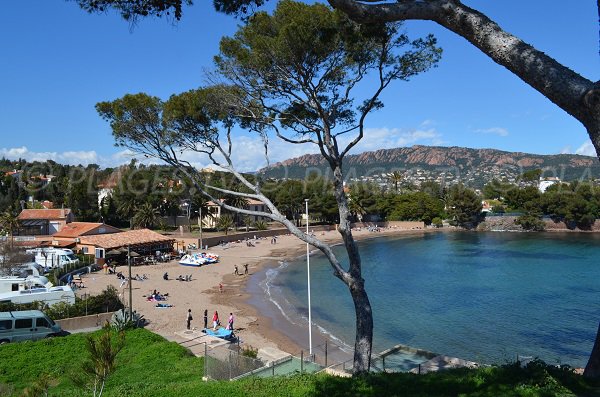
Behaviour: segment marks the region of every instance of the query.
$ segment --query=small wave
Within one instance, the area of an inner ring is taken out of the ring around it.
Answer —
[[[291,264],[286,261],[280,261],[277,268],[267,269],[265,279],[258,284],[263,290],[267,298],[279,311],[286,320],[293,325],[305,327],[308,326],[308,317],[300,313],[285,297],[280,288],[276,286],[275,281],[281,271],[285,270]],[[349,353],[353,351],[353,347],[349,345],[330,331],[318,324],[313,319],[313,325],[317,328],[320,333],[325,335],[337,345],[344,352]],[[301,322],[294,321],[288,313],[296,313],[295,317],[301,319]]]
[[[283,295],[280,288],[275,286],[274,282],[281,270],[285,269],[289,266],[289,262],[285,261],[280,261],[277,268],[267,270],[265,279],[258,284],[263,290],[266,297],[280,312],[286,320],[292,324],[297,325],[288,314],[292,311],[293,306]],[[273,292],[280,292],[278,295],[281,299],[276,299]]]

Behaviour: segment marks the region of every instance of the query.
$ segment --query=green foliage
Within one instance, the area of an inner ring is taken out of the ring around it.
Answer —
[[[258,356],[258,349],[251,348],[253,347],[251,346],[246,346],[242,348],[241,353],[242,356],[248,357],[256,359]]]
[[[266,230],[268,229],[268,225],[267,222],[261,220],[257,220],[259,221],[254,222],[254,227],[258,230]]]
[[[473,190],[467,188],[461,184],[458,184],[451,187],[448,192],[447,205],[447,212],[452,224],[464,227],[473,227],[479,220],[482,207],[481,200]]]
[[[158,222],[158,218],[159,212],[151,203],[147,202],[137,208],[135,214],[133,218],[133,225],[137,227],[146,228],[151,228]]]
[[[436,227],[438,227],[438,228],[443,226],[443,220],[441,218],[437,217],[436,217],[432,219],[431,224]]]
[[[217,219],[216,226],[217,230],[223,231],[227,236],[229,229],[233,228],[234,224],[234,221],[232,216],[228,214],[223,214]]]
[[[73,374],[73,383],[83,389],[91,390],[94,397],[101,397],[104,391],[106,381],[111,374],[115,371],[116,365],[116,357],[123,348],[125,344],[125,335],[123,331],[116,334],[109,326],[105,326],[98,336],[88,335],[86,338],[86,349],[89,356],[83,363],[80,371]]]
[[[511,211],[520,210],[524,210],[527,204],[533,204],[539,207],[540,193],[537,187],[529,186],[519,189],[511,189],[506,192],[505,200],[505,204],[509,207]]]
[[[177,20],[181,19],[183,12],[183,5],[192,5],[192,0],[129,0],[125,1],[119,0],[75,0],[82,9],[90,13],[102,13],[112,9],[119,13],[124,20],[134,23],[139,17],[156,16],[154,17],[172,16]],[[243,2],[248,4],[251,0],[241,0]],[[229,1],[224,1],[220,0],[219,3],[229,3]],[[253,2],[259,0],[252,0]]]
[[[539,181],[542,171],[541,169],[531,169],[533,170],[524,171],[520,176],[520,180],[526,182],[535,182]]]
[[[89,296],[84,299],[76,296],[76,302],[72,305],[62,302],[51,306],[44,311],[51,318],[55,320],[65,318],[83,316],[87,314],[95,314],[116,311],[123,308],[123,305],[119,298],[117,289],[110,285],[98,295]]]
[[[144,329],[126,331],[126,344],[117,356],[115,370],[106,383],[105,396],[112,397],[192,397],[207,395],[241,397],[250,395],[254,397],[303,396],[356,396],[375,397],[392,395],[403,396],[443,397],[466,396],[480,397],[517,396],[551,397],[579,395],[592,397],[600,395],[600,384],[595,384],[574,373],[567,367],[556,368],[536,360],[523,367],[518,363],[472,370],[466,369],[456,369],[423,375],[382,373],[353,378],[338,378],[323,374],[268,378],[248,378],[233,382],[225,381],[202,382],[203,359],[194,357],[184,348]],[[13,395],[19,395],[23,389],[33,384],[42,373],[55,380],[49,389],[49,395],[55,397],[81,397],[81,391],[75,387],[68,375],[81,367],[86,358],[86,335],[74,334],[70,336],[39,341],[8,344],[0,348],[0,383],[7,389],[14,388]],[[92,334],[97,338],[103,331]]]
[[[413,221],[423,221],[427,224],[431,223],[433,218],[440,217],[443,210],[443,206],[442,202],[426,193],[419,192],[388,196],[391,201],[391,207],[392,209],[386,219],[390,220]]]
[[[124,331],[130,329],[136,328],[144,325],[145,321],[142,315],[141,315],[135,311],[133,311],[130,317],[129,311],[123,308],[114,313],[111,319],[110,324],[113,329],[117,331]]]
[[[539,218],[540,217],[530,213],[526,213],[518,217],[515,221],[515,223],[521,225],[524,230],[537,231],[543,231],[545,228],[545,223]]]

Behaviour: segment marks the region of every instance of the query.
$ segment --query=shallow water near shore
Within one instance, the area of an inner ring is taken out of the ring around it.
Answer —
[[[579,233],[430,233],[419,236],[395,236],[366,240],[359,243],[363,264],[363,273],[374,313],[374,353],[400,343],[443,354],[486,363],[502,363],[515,359],[517,355],[538,357],[548,362],[584,366],[591,351],[600,318],[600,235]],[[252,296],[249,303],[257,307],[262,315],[270,318],[274,326],[304,347],[308,346],[306,285],[307,281],[305,256],[256,273],[247,286]],[[325,337],[350,348],[354,338],[354,309],[348,292],[344,285],[332,275],[331,267],[321,254],[311,255],[313,347],[323,343]],[[343,247],[335,247],[337,254],[343,257]]]

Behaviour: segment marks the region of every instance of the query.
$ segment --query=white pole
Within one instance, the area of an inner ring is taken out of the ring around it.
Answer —
[[[312,328],[311,305],[311,296],[310,273],[310,250],[308,241],[306,245],[307,255],[307,268],[308,290],[308,311],[309,333],[309,353],[312,358]],[[309,199],[305,199],[306,217],[306,231],[307,237],[309,234],[309,220],[308,205]]]
[[[199,209],[199,217],[198,221],[200,234],[200,245],[201,253],[203,249],[203,245],[202,226],[202,207],[200,204]]]

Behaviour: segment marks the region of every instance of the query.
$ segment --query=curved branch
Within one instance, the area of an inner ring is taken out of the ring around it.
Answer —
[[[466,6],[458,0],[399,0],[393,3],[367,4],[373,1],[341,0],[328,0],[329,4],[346,13],[354,20],[360,22],[384,22],[404,20],[432,20],[466,39],[499,64],[505,67],[525,82],[541,93],[554,103],[581,122],[589,130],[598,130],[600,106],[589,107],[583,100],[594,88],[594,83],[578,74],[549,56],[504,30],[496,23],[482,13]],[[600,153],[600,137],[591,136],[598,153]]]

